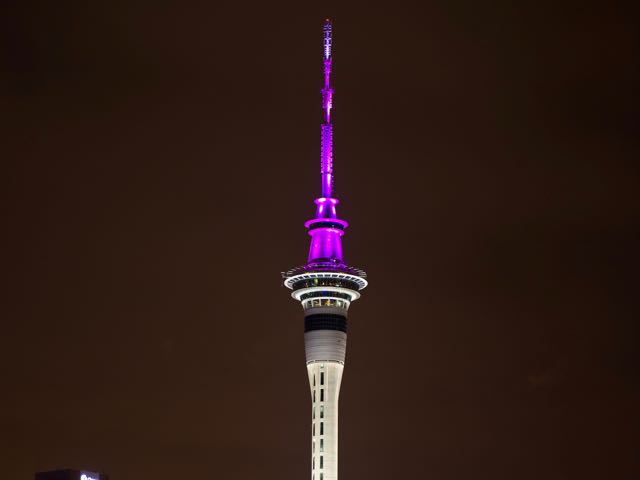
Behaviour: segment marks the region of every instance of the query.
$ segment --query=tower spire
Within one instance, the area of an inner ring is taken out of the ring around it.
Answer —
[[[330,19],[326,19],[323,25],[323,62],[324,82],[322,90],[323,121],[321,125],[321,196],[315,200],[316,206],[316,213],[315,218],[306,222],[307,227],[312,238],[308,260],[310,262],[332,262],[343,263],[343,258],[341,238],[348,223],[337,218],[336,205],[340,202],[333,196],[333,132],[331,120],[331,111],[333,104],[333,89],[331,85],[332,51],[332,23]]]
[[[332,23],[330,19],[326,19],[323,28],[323,45],[324,85],[322,91],[322,104],[324,116],[324,120],[321,126],[321,161],[322,195],[323,198],[332,198],[333,182],[333,151],[331,115],[331,111],[333,104],[333,89],[331,86],[330,80],[332,61]]]

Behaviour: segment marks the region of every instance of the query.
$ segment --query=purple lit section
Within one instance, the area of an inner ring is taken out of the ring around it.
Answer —
[[[323,124],[321,127],[321,165],[322,187],[322,197],[331,199],[333,187],[333,133],[331,124]]]
[[[330,20],[326,20],[323,29],[324,61],[323,59],[324,71],[324,85],[322,91],[322,103],[324,114],[324,122],[321,126],[321,165],[322,187],[322,196],[326,198],[332,197],[333,177],[333,134],[331,120],[331,110],[333,106],[333,90],[330,83],[331,68],[332,62],[331,52],[332,42],[332,25]]]
[[[331,122],[331,110],[333,106],[333,90],[330,80],[332,61],[332,24],[330,20],[326,20],[323,29],[323,61],[324,83],[322,91],[323,122],[321,126],[321,187],[322,196],[316,199],[316,213],[315,218],[306,222],[305,226],[309,229],[309,233],[312,238],[308,259],[309,263],[320,261],[330,261],[343,262],[343,254],[341,238],[344,234],[344,229],[349,225],[346,221],[338,219],[337,215],[336,206],[339,202],[333,195],[333,128]]]
[[[333,89],[329,86],[330,78],[331,64],[331,60],[327,60],[329,61],[325,61],[325,86],[322,90],[323,102],[323,109],[325,113],[325,120],[326,124],[330,124],[330,116],[331,110],[333,106]]]
[[[343,257],[341,237],[344,233],[342,230],[333,228],[319,228],[309,232],[312,238],[308,260],[309,262],[323,260],[337,260],[341,261]]]
[[[322,187],[322,197],[327,198],[332,198],[333,182],[333,132],[330,115],[333,104],[333,90],[330,83],[330,79],[332,59],[331,55],[332,39],[332,26],[331,21],[327,19],[324,24],[323,31],[324,58],[323,62],[324,68],[324,85],[322,91],[322,101],[324,113],[324,122],[321,126],[321,165]]]
[[[324,85],[322,90],[323,106],[325,113],[325,121],[328,125],[330,122],[330,111],[332,107],[332,103],[333,90],[330,85],[330,78],[332,62],[331,50],[332,42],[332,25],[330,20],[326,20],[323,30],[324,34],[324,58],[323,62],[324,68]]]
[[[314,201],[316,204],[316,217],[305,222],[305,227],[310,228],[314,225],[320,223],[320,224],[328,222],[332,224],[340,225],[342,229],[347,228],[348,222],[337,218],[336,206],[339,202],[339,200],[334,198],[318,198]]]

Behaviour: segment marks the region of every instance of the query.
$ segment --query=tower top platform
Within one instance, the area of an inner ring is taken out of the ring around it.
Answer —
[[[282,272],[282,277],[286,279],[303,274],[312,273],[322,273],[327,272],[342,273],[366,279],[367,275],[365,271],[348,265],[344,263],[330,260],[324,262],[320,261],[316,262],[312,262],[301,266],[295,267],[285,272]]]

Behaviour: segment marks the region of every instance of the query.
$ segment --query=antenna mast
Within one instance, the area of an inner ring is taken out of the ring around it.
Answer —
[[[322,98],[324,117],[324,121],[321,127],[321,166],[322,188],[322,198],[332,198],[333,182],[333,150],[332,127],[330,115],[332,107],[333,89],[330,84],[330,79],[332,60],[332,23],[330,19],[326,19],[323,28],[323,44],[324,84],[322,91]]]

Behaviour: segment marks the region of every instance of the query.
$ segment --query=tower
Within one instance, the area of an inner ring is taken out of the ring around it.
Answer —
[[[292,297],[301,302],[304,310],[304,336],[306,360],[312,403],[312,442],[311,446],[312,480],[338,480],[338,401],[345,359],[347,334],[347,313],[351,303],[360,297],[360,291],[367,286],[366,275],[364,271],[347,265],[344,261],[341,240],[349,223],[337,217],[336,207],[339,202],[333,193],[333,130],[331,120],[331,111],[333,104],[333,91],[330,80],[332,64],[332,22],[326,19],[323,28],[323,49],[324,83],[322,90],[323,121],[321,125],[321,196],[315,199],[316,209],[315,217],[305,223],[311,240],[307,263],[283,273],[285,286],[293,290]]]

